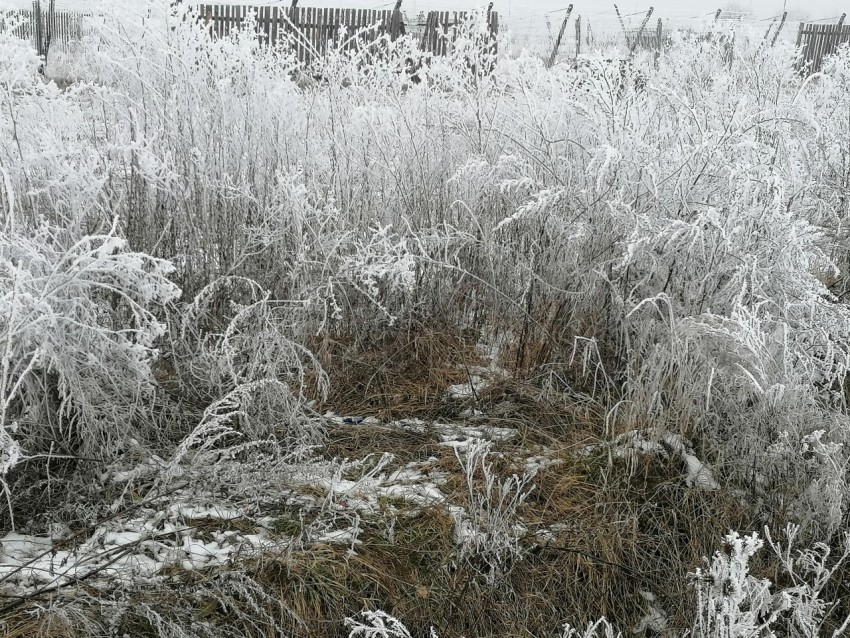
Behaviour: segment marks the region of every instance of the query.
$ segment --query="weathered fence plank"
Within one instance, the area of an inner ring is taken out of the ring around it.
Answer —
[[[797,64],[797,68],[810,74],[820,72],[825,58],[835,53],[841,45],[850,43],[850,25],[844,25],[842,20],[837,24],[828,24],[800,23],[797,39],[797,47],[801,49],[801,55]]]

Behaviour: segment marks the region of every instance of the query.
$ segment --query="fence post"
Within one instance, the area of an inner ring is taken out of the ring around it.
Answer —
[[[401,17],[401,8],[402,0],[397,0],[392,14],[390,26],[390,35],[391,41],[395,41],[399,36],[404,34],[404,29]]]
[[[42,35],[43,37],[42,26],[41,13],[40,0],[33,0],[33,14],[34,30],[36,50],[38,55],[41,56],[43,43],[42,42]],[[43,73],[43,66],[41,69]]]
[[[632,58],[639,42],[642,36],[644,30],[655,8],[651,6],[650,7],[640,26],[640,27],[632,43],[629,53],[629,58]]]
[[[663,25],[662,19],[658,18],[657,24],[656,35],[656,47],[654,59],[654,65],[656,69],[659,67],[659,61],[661,54],[662,45]]]
[[[773,20],[772,20],[764,36],[761,44],[760,44],[759,48],[767,41],[773,27],[775,23],[775,19]]]
[[[581,50],[581,16],[579,15],[576,20],[576,50],[575,54],[576,64]]]
[[[622,29],[627,49],[631,49],[628,33],[617,4],[614,4],[615,11]]]
[[[425,26],[421,40],[421,44],[420,47],[423,51],[430,52],[431,47],[430,46],[431,39],[430,34],[433,27],[433,12],[430,12],[427,14]]]
[[[721,16],[722,9],[717,9],[714,15],[714,18],[711,29],[708,33],[708,40],[713,42],[714,36],[714,28],[716,27],[720,14]]]
[[[554,66],[559,48],[573,8],[573,4],[570,4],[564,19],[562,23],[556,40],[552,52],[548,61],[548,67],[550,68]]]
[[[289,18],[293,25],[297,26],[298,8],[298,0],[292,0],[289,12]]]
[[[780,23],[771,43],[771,47],[774,47],[776,43],[786,21],[787,15],[787,11],[784,11]]]
[[[493,57],[490,62],[491,66],[495,64],[495,58],[498,52],[498,41],[497,41],[499,30],[499,16],[497,11],[491,11],[493,4],[491,1],[488,11],[488,36],[490,40],[490,53]]]
[[[49,51],[55,26],[55,0],[49,0],[48,14],[47,16],[46,33],[44,55],[44,64],[47,65]]]

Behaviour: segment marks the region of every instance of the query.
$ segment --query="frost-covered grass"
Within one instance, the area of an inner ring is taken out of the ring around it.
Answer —
[[[850,59],[846,51],[808,79],[793,71],[794,50],[738,32],[733,57],[722,42],[679,37],[657,66],[640,56],[625,70],[603,52],[549,69],[533,55],[492,60],[474,27],[449,57],[424,62],[408,40],[330,57],[306,75],[283,49],[267,50],[246,34],[218,41],[157,2],[110,23],[54,69],[62,85],[39,78],[34,52],[0,30],[0,471],[2,540],[0,621],[11,635],[366,635],[551,635],[587,626],[587,637],[642,630],[709,635],[825,635],[845,631],[843,606],[826,613],[843,569],[828,557],[842,551],[848,506],[846,376],[850,352],[847,220],[850,206]],[[729,583],[688,578],[726,533],[784,529],[805,552],[773,549],[757,560],[755,537],[730,535],[731,556],[715,555],[710,573],[730,571]],[[364,607],[388,612],[350,621]]]

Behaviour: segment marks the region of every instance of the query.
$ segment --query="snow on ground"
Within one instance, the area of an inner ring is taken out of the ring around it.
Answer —
[[[391,469],[392,455],[387,453],[376,462],[368,457],[359,461],[317,460],[291,468],[283,482],[287,487],[280,492],[266,494],[265,502],[236,505],[228,498],[188,487],[133,509],[133,514],[114,518],[85,535],[63,539],[10,532],[0,540],[0,593],[16,595],[46,588],[54,589],[80,579],[96,583],[136,580],[157,580],[170,565],[189,571],[227,565],[233,561],[265,552],[281,552],[300,544],[319,543],[357,545],[357,521],[362,516],[380,516],[381,499],[403,500],[420,507],[443,503],[447,497],[440,490],[446,475],[430,468],[437,459],[413,462]],[[275,533],[275,508],[290,507],[324,515],[303,529],[299,538]],[[113,482],[122,483],[146,473],[125,470],[114,473]],[[332,525],[351,519],[354,524],[334,529]]]
[[[638,455],[655,454],[663,458],[668,458],[672,455],[679,456],[684,463],[686,471],[684,479],[688,487],[704,490],[716,490],[721,487],[714,478],[711,468],[697,457],[690,442],[675,433],[650,430],[633,430],[619,435],[609,444],[586,445],[579,454],[590,455],[604,449],[610,453],[612,457],[629,460]]]
[[[188,482],[187,487],[134,506],[123,516],[117,515],[89,532],[75,535],[63,531],[47,537],[10,532],[0,540],[0,594],[23,595],[34,591],[53,590],[80,580],[96,584],[167,579],[176,567],[186,572],[226,566],[268,552],[284,552],[318,543],[349,547],[349,552],[356,552],[363,522],[383,520],[387,506],[398,513],[397,506],[404,505],[409,512],[422,507],[443,506],[456,522],[456,542],[469,543],[470,535],[482,532],[473,528],[464,506],[451,501],[443,490],[450,476],[443,461],[434,456],[400,465],[392,453],[368,454],[362,458],[327,459],[319,456],[298,464],[278,464],[272,473],[278,476],[246,477],[236,459],[219,460],[213,470],[219,476],[237,476],[244,483],[261,483],[250,496],[236,490],[229,495],[220,489],[220,481],[208,483],[190,466],[180,479]],[[429,436],[436,448],[450,448],[459,461],[464,454],[474,454],[479,443],[511,445],[514,471],[529,476],[564,462],[553,450],[534,444],[516,445],[522,438],[517,429],[486,423],[489,416],[480,410],[467,410],[471,422],[428,422],[413,418],[383,423],[373,416],[344,416],[329,412],[323,416],[340,431],[370,429],[378,435],[395,430]],[[685,462],[687,485],[698,489],[718,489],[710,469],[698,459],[688,442],[667,432],[659,437],[650,432],[629,432],[615,438],[605,451],[615,457],[628,458],[636,454],[678,455]],[[134,467],[112,467],[100,479],[104,485],[123,485],[126,495],[132,486],[156,484],[167,463],[152,454]],[[458,400],[467,400],[506,374],[497,366],[495,352],[482,348],[482,357],[489,364],[468,369],[469,382],[447,388],[447,396]],[[542,542],[558,534],[557,524],[537,531]],[[601,446],[586,446],[579,454],[592,454],[601,450]],[[198,485],[219,484],[216,493],[198,487]],[[655,625],[659,619],[650,614],[646,624]]]
[[[128,514],[118,515],[85,533],[39,536],[10,532],[0,540],[0,594],[13,595],[56,589],[80,580],[96,584],[134,580],[156,582],[178,568],[189,572],[222,566],[267,552],[281,552],[318,543],[346,546],[356,552],[361,523],[386,516],[386,506],[414,508],[444,506],[458,520],[465,520],[463,506],[451,503],[442,489],[449,475],[440,459],[434,456],[402,464],[389,452],[356,459],[313,459],[305,463],[278,466],[280,476],[248,497],[198,488],[209,483],[198,476],[194,481],[192,466],[180,476],[190,484],[171,493],[130,507]],[[435,445],[463,450],[482,440],[498,443],[517,439],[518,430],[479,423],[473,425],[409,419],[381,424],[377,419],[344,417],[328,413],[327,420],[342,428],[396,429],[431,435]],[[161,459],[150,458],[133,467],[114,467],[101,478],[105,485],[136,486],[152,482],[164,465]],[[215,468],[217,475],[241,476],[237,461],[230,459]],[[529,451],[528,468],[535,470],[552,462],[546,455]],[[294,525],[282,525],[281,520],[292,519],[294,511],[299,519]]]
[[[253,495],[213,493],[197,486],[209,484],[194,475],[192,466],[180,476],[190,484],[172,493],[132,507],[127,514],[110,519],[88,533],[73,535],[66,530],[47,537],[10,532],[0,540],[0,594],[14,595],[54,589],[84,580],[96,584],[135,580],[155,582],[177,569],[193,571],[224,566],[268,552],[282,552],[319,543],[343,546],[356,553],[362,524],[386,517],[386,508],[404,504],[409,508],[443,506],[456,522],[456,540],[463,545],[474,532],[463,505],[451,502],[443,489],[449,478],[444,462],[434,456],[400,465],[391,452],[350,459],[315,457],[308,462],[277,466],[275,480],[263,479]],[[378,434],[395,430],[429,436],[435,446],[452,449],[455,455],[472,454],[480,443],[511,444],[515,471],[530,476],[564,462],[550,449],[537,445],[515,447],[521,435],[517,429],[487,424],[487,415],[476,409],[468,423],[436,422],[408,419],[382,423],[376,417],[325,415],[325,420],[341,431],[369,428]],[[698,459],[689,443],[676,435],[633,431],[616,437],[606,452],[622,459],[637,454],[677,455],[684,461],[686,485],[699,489],[718,489],[710,469]],[[104,484],[130,486],[155,482],[166,464],[154,455],[131,467],[113,467],[100,478]],[[469,382],[446,389],[451,398],[465,399],[501,375],[492,356],[487,367],[476,367]],[[215,473],[240,477],[244,472],[233,459],[218,462]],[[537,532],[543,542],[557,534],[557,524]],[[580,453],[587,455],[601,450],[599,446],[586,446]],[[658,624],[654,615],[647,624]]]

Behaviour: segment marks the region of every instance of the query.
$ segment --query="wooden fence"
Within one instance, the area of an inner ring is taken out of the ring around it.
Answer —
[[[661,30],[660,38],[657,29],[645,29],[643,30],[633,29],[626,32],[628,44],[630,45],[634,44],[634,48],[638,49],[654,51],[660,48],[669,48],[672,44],[672,34],[668,31]]]
[[[374,10],[295,7],[291,8],[220,5],[200,5],[199,10],[200,18],[216,36],[225,36],[239,28],[252,12],[256,17],[256,27],[263,42],[273,45],[286,40],[294,49],[299,61],[309,63],[314,57],[326,55],[329,46],[352,49],[366,45],[387,34],[393,41],[408,32],[400,10]],[[445,55],[450,49],[450,42],[455,39],[459,26],[469,17],[463,12],[429,12],[419,44],[424,51],[437,55]],[[498,12],[489,11],[488,18],[490,41],[495,44],[494,36],[498,33]]]
[[[451,42],[456,40],[460,26],[470,18],[466,12],[433,11],[427,14],[425,26],[420,41],[420,47],[423,51],[436,55],[446,55],[451,49]],[[487,17],[487,37],[494,52],[495,52],[495,37],[498,33],[499,27],[499,19],[498,12],[488,10]]]
[[[87,21],[92,14],[62,11],[45,11],[35,7],[31,10],[14,10],[5,12],[5,17],[19,23],[12,35],[31,42],[38,52],[42,53],[46,45],[47,34],[50,34],[50,46],[51,50],[59,49],[68,51],[75,42],[79,42],[90,30],[87,26]],[[4,16],[0,16],[0,21],[4,20]]]
[[[796,45],[798,49],[802,47],[802,53],[801,58],[798,62],[798,69],[810,74],[821,71],[823,63],[825,57],[835,53],[842,44],[850,43],[850,25],[843,24],[843,15],[842,20],[835,24],[824,24],[800,23]]]
[[[263,42],[273,45],[285,40],[291,43],[300,61],[309,62],[315,56],[321,56],[327,53],[329,42],[341,45],[344,50],[368,44],[388,32],[393,40],[402,32],[401,16],[399,11],[338,9],[259,7],[220,5],[201,5],[200,10],[201,20],[208,25],[212,33],[218,36],[226,36],[240,27],[250,13],[256,14],[256,27]]]

